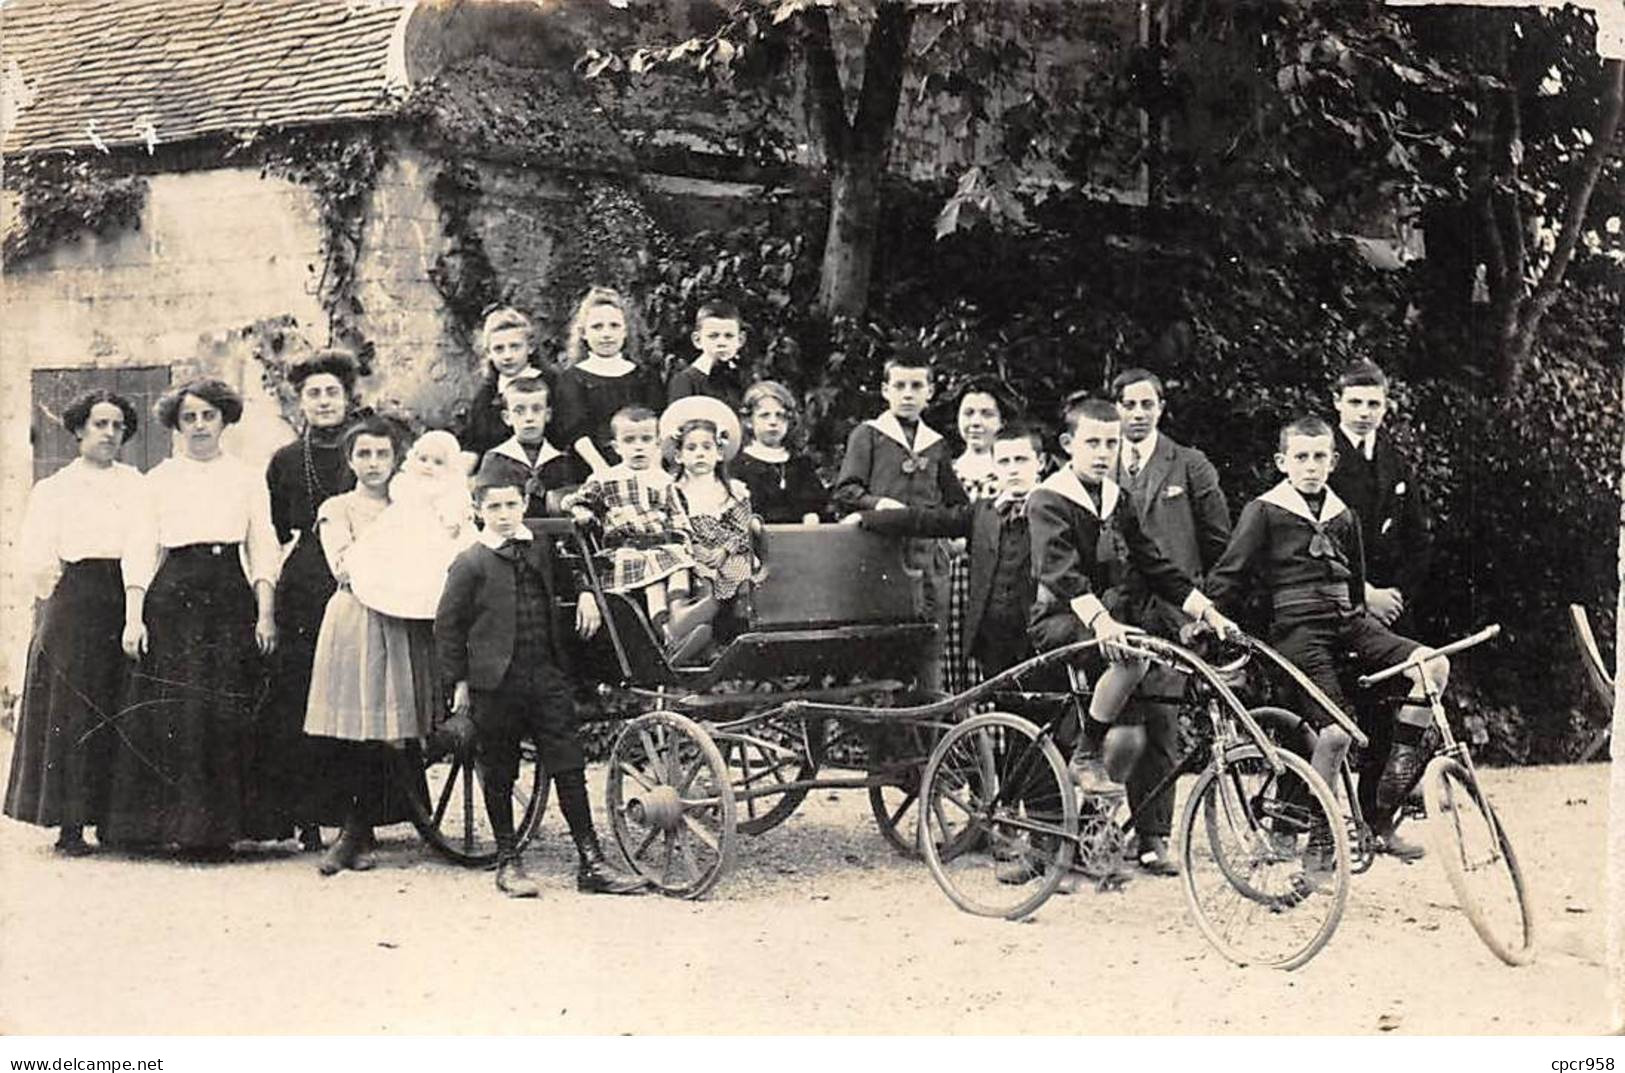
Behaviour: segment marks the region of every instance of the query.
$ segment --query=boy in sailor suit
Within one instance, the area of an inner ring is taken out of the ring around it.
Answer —
[[[1351,711],[1339,684],[1339,662],[1351,651],[1356,671],[1371,672],[1402,661],[1424,645],[1391,632],[1367,611],[1365,561],[1360,521],[1326,482],[1337,460],[1332,429],[1318,417],[1301,417],[1282,428],[1275,461],[1285,480],[1243,507],[1226,551],[1208,576],[1208,592],[1223,607],[1232,607],[1257,588],[1268,594],[1271,610],[1270,642],[1298,667],[1341,709]],[[1432,676],[1442,689],[1448,677],[1448,662],[1441,659],[1405,673],[1412,683],[1409,699],[1398,709],[1394,752],[1378,786],[1377,801],[1382,810],[1372,819],[1378,838],[1392,838],[1392,814],[1410,788],[1403,775],[1421,749],[1421,735],[1429,721],[1422,675]],[[1322,715],[1316,704],[1300,704],[1300,713],[1319,727],[1311,764],[1331,786],[1351,739]]]
[[[538,373],[512,379],[501,391],[501,418],[513,433],[508,439],[486,451],[477,472],[478,481],[499,476],[521,488],[525,496],[525,517],[538,517],[546,515],[545,496],[547,491],[572,484],[573,469],[568,457],[546,440],[545,432],[550,414],[550,394],[547,382]]]
[[[952,507],[964,505],[969,501],[953,470],[947,443],[919,417],[933,394],[931,369],[922,355],[893,354],[884,362],[882,394],[889,407],[883,414],[856,427],[850,434],[832,499],[838,517],[864,510]],[[925,614],[936,622],[938,630],[919,667],[919,686],[929,691],[941,690],[941,649],[947,626],[949,559],[945,548],[939,539],[913,539],[906,546],[905,563],[925,575]]]
[[[1089,709],[1072,757],[1073,778],[1086,793],[1117,793],[1145,747],[1145,731],[1138,723],[1143,712],[1124,713],[1130,699],[1149,666],[1115,645],[1133,628],[1121,615],[1143,603],[1138,591],[1142,586],[1191,617],[1199,617],[1224,635],[1236,629],[1141,527],[1134,506],[1111,477],[1118,463],[1121,423],[1114,404],[1096,399],[1081,399],[1068,406],[1062,442],[1070,463],[1045,480],[1029,497],[1026,510],[1032,546],[1033,568],[1038,589],[1028,633],[1039,651],[1096,638],[1103,643],[1080,662],[1094,682]]]

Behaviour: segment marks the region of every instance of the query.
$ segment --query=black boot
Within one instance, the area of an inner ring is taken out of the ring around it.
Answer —
[[[622,872],[608,862],[595,834],[590,833],[576,840],[579,857],[577,880],[577,890],[584,893],[629,894],[641,892],[650,884],[647,879]]]
[[[1417,860],[1425,855],[1425,848],[1396,834],[1400,809],[1420,778],[1432,751],[1421,733],[1407,734],[1412,728],[1401,725],[1396,732],[1396,739],[1378,782],[1375,795],[1376,811],[1370,822],[1379,851],[1405,860]]]
[[[524,866],[521,853],[511,846],[499,847],[499,857],[496,870],[495,882],[497,889],[510,898],[535,898],[539,896],[540,890],[536,883],[530,878]]]

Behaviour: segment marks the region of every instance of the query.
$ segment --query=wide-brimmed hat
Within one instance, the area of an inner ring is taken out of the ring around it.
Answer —
[[[724,461],[732,460],[740,449],[742,433],[738,416],[721,400],[707,396],[696,395],[682,398],[668,406],[659,419],[659,432],[662,443],[668,453],[675,453],[677,438],[683,426],[692,421],[700,420],[712,423],[717,429],[720,451]]]

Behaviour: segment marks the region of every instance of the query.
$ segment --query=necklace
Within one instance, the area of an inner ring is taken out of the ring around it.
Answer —
[[[316,468],[313,448],[314,430],[308,427],[301,438],[302,446],[303,467],[308,499],[313,517],[320,505],[333,493],[322,480]]]

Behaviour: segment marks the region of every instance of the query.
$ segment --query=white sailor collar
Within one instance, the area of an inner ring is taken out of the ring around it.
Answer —
[[[543,373],[532,364],[528,364],[519,371],[513,374],[497,374],[496,393],[498,397],[512,383],[516,380],[534,377],[540,378]]]
[[[1098,508],[1087,492],[1081,480],[1071,466],[1066,465],[1048,477],[1038,486],[1060,495],[1083,508],[1104,522],[1111,517],[1120,499],[1120,488],[1111,478],[1103,478],[1100,488],[1100,498],[1101,504]]]
[[[930,427],[922,420],[918,422],[915,432],[913,445],[909,443],[898,419],[893,413],[887,411],[877,418],[871,419],[864,423],[901,446],[912,455],[919,455],[942,440],[942,436]]]
[[[495,454],[513,459],[533,470],[537,469],[556,458],[562,457],[563,453],[548,441],[544,440],[534,463],[531,462],[516,436],[512,436],[491,450]]]
[[[1315,525],[1323,525],[1348,510],[1347,506],[1328,485],[1325,490],[1325,498],[1318,519],[1311,511],[1303,495],[1294,488],[1287,479],[1259,496],[1260,500],[1280,508]]]
[[[491,528],[484,528],[480,530],[477,537],[480,542],[492,550],[499,550],[507,540],[531,541],[535,538],[528,528],[522,522],[510,537],[499,537]]]

